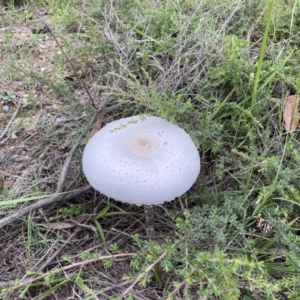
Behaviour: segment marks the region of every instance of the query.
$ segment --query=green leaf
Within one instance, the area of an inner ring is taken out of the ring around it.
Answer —
[[[77,277],[75,281],[76,285],[83,291],[86,293],[87,293],[92,296],[96,299],[98,299],[96,294],[86,285],[84,283],[81,277]]]

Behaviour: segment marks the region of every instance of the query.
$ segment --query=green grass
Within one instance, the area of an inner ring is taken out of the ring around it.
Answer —
[[[56,186],[65,156],[94,112],[93,106],[82,87],[83,80],[97,104],[105,95],[111,98],[103,113],[106,121],[142,113],[160,116],[183,127],[191,136],[200,151],[202,168],[198,183],[200,188],[181,197],[180,207],[176,201],[154,209],[154,218],[159,223],[157,236],[148,238],[142,231],[135,232],[143,223],[142,210],[90,194],[71,203],[61,204],[30,215],[17,223],[12,244],[22,236],[22,251],[26,259],[22,275],[10,280],[26,280],[14,286],[0,289],[0,297],[8,297],[13,290],[17,295],[40,300],[43,296],[64,294],[68,290],[80,291],[85,299],[135,299],[135,295],[150,299],[189,299],[300,299],[300,239],[299,235],[300,191],[300,164],[299,129],[291,136],[284,130],[282,117],[285,97],[299,94],[299,26],[300,9],[298,1],[208,0],[156,1],[123,0],[113,3],[99,0],[71,1],[26,1],[22,10],[10,4],[0,25],[6,28],[5,43],[0,47],[5,58],[0,63],[0,77],[3,84],[0,91],[0,100],[13,107],[17,105],[17,97],[7,97],[7,91],[19,97],[26,88],[35,101],[29,105],[22,102],[19,113],[20,119],[35,115],[41,107],[46,111],[36,125],[37,141],[30,144],[35,163],[28,163],[28,172],[18,177],[13,186],[8,187],[6,181],[9,165],[0,174],[4,183],[1,189],[0,206],[4,213],[8,213],[23,203],[36,200],[56,192]],[[13,33],[17,26],[26,24],[30,28],[43,25],[39,18],[39,12],[48,9],[47,22],[62,47],[58,49],[54,40],[48,55],[48,63],[38,63],[34,50],[51,38],[51,34],[30,36],[23,45],[15,47]],[[64,243],[66,231],[47,228],[39,225],[48,220],[58,222],[74,217],[74,207],[82,207],[90,217],[79,231],[76,241]],[[74,154],[64,191],[75,189],[86,184],[80,165],[83,146]],[[48,270],[40,270],[39,265],[62,246],[65,252],[58,256]],[[21,136],[27,126],[22,123],[9,127],[8,134]],[[90,239],[94,241],[82,250],[76,243]],[[117,259],[128,253],[131,259],[124,262]],[[77,70],[73,71],[70,62]]]

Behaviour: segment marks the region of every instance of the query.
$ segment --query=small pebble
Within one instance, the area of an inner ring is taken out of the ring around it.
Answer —
[[[8,112],[10,108],[9,107],[8,105],[4,105],[3,108],[4,111],[7,112]]]

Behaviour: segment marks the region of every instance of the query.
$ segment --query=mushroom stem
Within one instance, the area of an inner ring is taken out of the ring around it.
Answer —
[[[153,209],[153,205],[144,205],[145,217],[146,232],[149,237],[154,236],[155,232],[153,224],[153,215],[154,217]]]

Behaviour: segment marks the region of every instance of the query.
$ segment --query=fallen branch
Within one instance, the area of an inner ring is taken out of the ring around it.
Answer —
[[[78,196],[92,189],[90,185],[83,187],[76,190],[67,194],[47,198],[39,201],[22,209],[11,214],[1,219],[0,220],[0,228],[12,222],[12,221],[30,213],[30,212],[49,205],[58,202],[69,200]],[[71,161],[72,156],[80,144],[82,140],[86,135],[87,132],[97,116],[109,101],[108,97],[104,99],[95,113],[91,119],[83,130],[73,146],[64,163],[60,176],[56,193],[62,192],[64,184]]]
[[[88,186],[82,187],[67,194],[46,198],[38,201],[9,215],[1,219],[0,220],[0,228],[14,221],[14,220],[19,218],[30,213],[30,212],[49,205],[52,204],[59,202],[67,201],[79,196],[83,194],[92,189],[91,185],[86,185]]]

